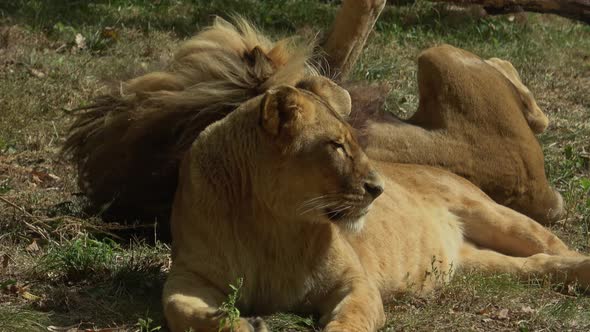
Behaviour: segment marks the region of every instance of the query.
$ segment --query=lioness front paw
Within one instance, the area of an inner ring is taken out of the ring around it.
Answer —
[[[374,329],[368,327],[368,325],[364,325],[361,323],[352,323],[348,322],[348,323],[336,321],[333,321],[324,327],[323,332],[365,332],[374,331]]]
[[[219,331],[226,332],[269,332],[269,331],[265,323],[261,317],[240,318],[232,321],[223,310],[218,309],[208,315],[208,317],[212,320],[220,322]]]
[[[246,319],[244,318],[239,318],[239,320],[234,321],[234,323],[224,324],[224,327],[219,330],[225,332],[269,332],[267,327],[263,320],[259,317],[254,318],[250,318]]]
[[[263,319],[259,317],[254,317],[256,318],[248,318],[248,322],[251,328],[250,332],[251,331],[254,332],[267,332],[269,331]]]

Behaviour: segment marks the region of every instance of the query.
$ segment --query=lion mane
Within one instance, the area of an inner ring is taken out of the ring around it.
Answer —
[[[125,215],[137,217],[164,217],[168,215],[177,181],[178,168],[181,157],[201,131],[210,124],[222,118],[243,102],[266,91],[271,87],[282,84],[294,84],[306,75],[315,75],[316,71],[310,63],[314,43],[290,38],[272,42],[244,19],[236,17],[233,24],[217,17],[212,25],[181,45],[165,70],[149,73],[122,83],[109,94],[97,97],[92,105],[75,110],[76,119],[71,127],[62,151],[69,155],[77,168],[79,187],[96,206],[102,206]]]

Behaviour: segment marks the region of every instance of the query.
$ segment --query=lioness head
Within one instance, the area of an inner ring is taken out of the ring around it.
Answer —
[[[360,230],[373,201],[384,191],[382,181],[358,143],[354,130],[344,119],[350,112],[350,97],[346,91],[325,78],[316,77],[301,82],[295,86],[281,86],[267,92],[262,99],[259,112],[262,141],[271,147],[265,161],[276,166],[267,177],[271,179],[269,187],[259,191],[267,194],[264,201],[271,202],[273,210],[288,217],[297,216],[304,220],[317,220],[334,223],[349,230]]]

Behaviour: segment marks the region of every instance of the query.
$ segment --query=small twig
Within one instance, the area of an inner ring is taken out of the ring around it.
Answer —
[[[112,224],[101,227],[85,222],[81,219],[76,217],[64,215],[55,217],[43,218],[34,215],[25,210],[24,208],[14,203],[2,196],[0,196],[0,201],[1,201],[10,206],[32,220],[32,222],[28,222],[24,220],[20,220],[24,224],[31,230],[41,235],[44,240],[51,241],[48,231],[45,229],[51,229],[48,223],[51,223],[57,221],[65,221],[65,225],[62,227],[59,226],[51,232],[54,233],[58,233],[69,226],[74,226],[95,232],[102,233],[118,240],[124,240],[119,236],[111,232],[113,231],[130,230],[144,228],[155,228],[156,223],[132,225],[120,225]],[[44,227],[38,227],[39,224]]]
[[[33,215],[27,211],[22,207],[21,207],[1,196],[0,197],[0,201],[1,201],[10,206],[23,213],[23,214],[39,223],[44,224],[44,222],[39,218]],[[49,236],[45,230],[26,221],[22,220],[21,220],[24,224],[32,230],[37,233],[47,241],[51,241],[49,237]]]
[[[6,199],[2,196],[0,196],[0,200],[16,209],[20,211],[24,214],[31,218],[35,219],[38,218],[31,214],[22,207],[21,207],[10,201]]]
[[[59,139],[59,134],[54,121],[51,121],[53,129],[54,129],[54,133],[57,139]]]

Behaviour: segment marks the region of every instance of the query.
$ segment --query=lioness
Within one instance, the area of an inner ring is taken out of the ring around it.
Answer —
[[[564,213],[563,197],[549,184],[545,173],[542,149],[535,135],[544,131],[548,124],[548,119],[538,106],[527,87],[522,83],[517,72],[509,62],[495,58],[484,60],[470,52],[447,45],[440,45],[422,51],[418,58],[418,78],[420,102],[417,110],[408,120],[402,121],[381,107],[373,114],[364,107],[356,105],[350,117],[355,128],[359,128],[366,152],[371,158],[384,161],[435,166],[443,168],[463,177],[476,185],[497,202],[526,215],[543,224],[558,221]],[[351,95],[357,105],[359,99],[366,99],[374,94],[351,89]]]
[[[401,292],[425,293],[452,277],[456,270],[473,269],[491,272],[506,272],[525,278],[535,274],[548,275],[561,282],[577,282],[586,287],[590,286],[590,259],[571,250],[556,236],[529,218],[496,203],[470,182],[447,171],[427,166],[376,162],[368,158],[357,141],[355,132],[344,119],[350,111],[348,93],[325,78],[307,78],[293,86],[279,86],[245,103],[225,118],[206,128],[195,141],[182,161],[172,213],[172,267],[164,287],[163,304],[166,318],[172,331],[216,331],[225,317],[216,309],[226,298],[229,284],[243,276],[244,283],[238,306],[243,313],[254,314],[287,311],[318,313],[325,331],[374,331],[384,324],[383,303]],[[243,318],[232,327],[240,331],[266,331],[265,325],[258,319],[250,323]],[[232,329],[231,323],[220,326],[225,330]]]

